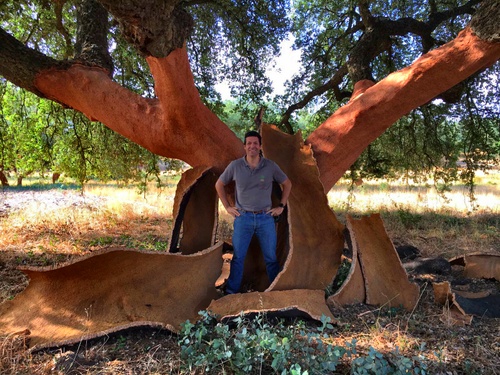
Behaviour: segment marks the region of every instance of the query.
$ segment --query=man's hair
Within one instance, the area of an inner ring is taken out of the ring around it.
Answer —
[[[246,144],[246,139],[249,137],[257,137],[259,140],[259,144],[262,144],[262,141],[261,136],[259,132],[255,131],[252,130],[247,132],[244,137],[244,144]]]

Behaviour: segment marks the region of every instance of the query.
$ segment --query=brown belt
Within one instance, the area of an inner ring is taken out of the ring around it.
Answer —
[[[238,209],[241,211],[249,213],[256,214],[266,213],[267,211],[267,210],[251,211],[244,210],[242,209]]]

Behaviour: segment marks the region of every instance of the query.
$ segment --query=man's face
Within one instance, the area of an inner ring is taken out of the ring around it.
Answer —
[[[259,141],[259,138],[255,136],[250,136],[246,138],[246,141],[244,147],[247,156],[254,157],[260,155],[261,145]]]

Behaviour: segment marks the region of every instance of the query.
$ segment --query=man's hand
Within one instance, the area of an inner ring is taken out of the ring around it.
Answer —
[[[230,206],[231,207],[227,207],[226,210],[231,216],[235,217],[240,216],[240,213],[236,207]]]
[[[273,215],[271,216],[278,216],[282,214],[284,210],[284,207],[276,207],[271,209],[266,213]]]

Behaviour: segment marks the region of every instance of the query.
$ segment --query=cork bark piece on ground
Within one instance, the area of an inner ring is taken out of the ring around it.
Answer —
[[[500,281],[500,255],[476,253],[457,257],[450,260],[450,265],[460,265],[465,267],[463,273],[465,277],[474,278],[495,279]]]
[[[211,172],[209,167],[196,167],[183,173],[177,187],[174,200],[173,211],[174,224],[170,238],[169,249],[170,252],[180,252],[183,254],[193,254],[203,250],[211,246],[215,243],[215,236],[217,225],[218,213],[217,206],[218,200],[215,185],[217,178],[213,172]]]
[[[0,305],[0,334],[5,335],[26,330],[30,331],[30,348],[40,348],[73,343],[134,326],[161,326],[176,332],[184,321],[196,319],[199,311],[205,309],[216,296],[215,282],[220,274],[222,265],[222,242],[194,255],[166,254],[112,249],[77,260],[72,263],[56,268],[31,268],[24,271],[30,279],[28,287],[13,299]]]
[[[500,318],[500,294],[492,294],[491,291],[485,291],[473,293],[466,293],[459,291],[452,290],[450,283],[447,281],[439,283],[433,283],[434,296],[436,303],[449,307],[448,306],[457,312],[452,317],[458,320],[455,324],[461,325],[465,321],[470,323],[473,316],[491,318]],[[457,318],[457,313],[461,313],[464,317]],[[450,320],[446,319],[444,320],[447,322]]]
[[[462,326],[471,324],[473,317],[465,312],[460,305],[456,303],[455,294],[451,290],[450,282],[446,281],[439,283],[433,283],[434,296],[436,303],[443,305],[443,313],[440,319],[442,322],[449,326]]]
[[[325,302],[324,290],[288,290],[286,291],[276,291],[256,292],[228,295],[217,300],[212,301],[207,310],[216,315],[220,320],[238,316],[242,314],[266,313],[278,316],[302,316],[314,319],[320,321],[323,315],[329,317],[332,321],[336,321]]]
[[[319,172],[310,147],[304,144],[300,133],[293,135],[286,134],[269,125],[263,124],[262,129],[262,144],[264,155],[278,164],[292,182],[292,188],[288,203],[289,251],[283,269],[268,290],[315,289],[324,289],[332,282],[340,264],[344,241],[343,234],[343,226],[337,219],[329,206],[327,197],[319,178]]]
[[[403,307],[408,310],[412,310],[418,301],[419,295],[419,288],[417,284],[411,283],[394,247],[385,230],[380,214],[373,214],[369,216],[365,216],[358,220],[348,216],[348,226],[353,244],[357,249],[365,284],[366,296],[366,303],[379,306],[396,307]]]

